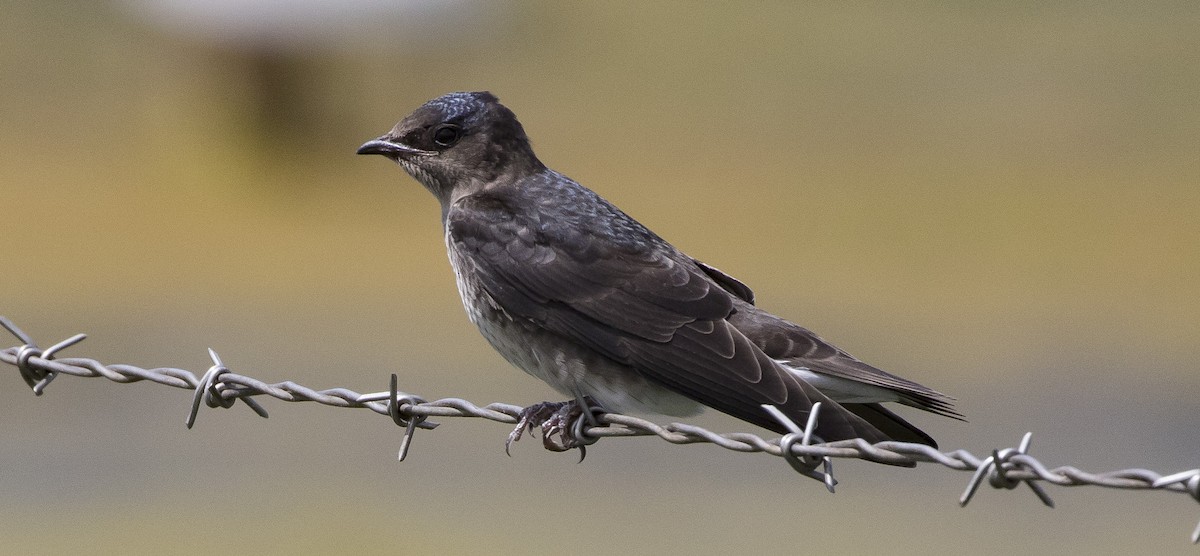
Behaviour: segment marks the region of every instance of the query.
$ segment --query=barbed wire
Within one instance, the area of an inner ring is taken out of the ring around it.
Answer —
[[[784,458],[797,472],[822,482],[831,493],[837,482],[832,475],[832,458],[859,459],[883,464],[912,467],[919,463],[937,463],[949,469],[974,472],[958,502],[964,507],[984,482],[994,488],[1011,490],[1025,483],[1046,506],[1055,506],[1039,482],[1063,486],[1095,486],[1132,490],[1156,490],[1184,493],[1200,503],[1200,468],[1166,475],[1138,468],[1092,474],[1070,466],[1051,468],[1029,455],[1032,433],[1026,433],[1016,448],[995,449],[984,459],[962,449],[944,453],[923,444],[887,441],[871,445],[860,438],[820,444],[813,433],[820,404],[814,404],[805,428],[797,425],[772,406],[763,407],[792,432],[770,441],[752,433],[716,433],[694,425],[675,423],[663,426],[640,418],[614,413],[601,413],[572,421],[565,428],[543,429],[543,441],[549,449],[557,445],[549,435],[568,433],[580,442],[581,460],[588,445],[607,437],[655,436],[674,444],[710,443],[735,452],[760,452]],[[523,407],[495,402],[481,407],[460,398],[445,398],[433,401],[397,390],[398,378],[392,373],[388,391],[363,394],[344,388],[317,390],[289,381],[271,384],[232,372],[212,349],[208,350],[214,364],[199,378],[188,370],[164,367],[147,369],[125,364],[104,364],[89,358],[54,358],[59,352],[86,339],[81,333],[43,349],[7,318],[0,316],[0,324],[24,344],[0,351],[0,361],[15,366],[28,386],[39,396],[56,376],[101,377],[118,383],[149,382],[194,391],[193,400],[185,424],[191,429],[201,406],[230,408],[240,400],[265,419],[267,412],[254,398],[260,395],[290,402],[315,402],[324,406],[367,409],[389,417],[405,430],[399,449],[399,460],[404,461],[416,429],[433,429],[439,425],[427,420],[432,417],[475,417],[508,424],[519,424]],[[1200,544],[1200,524],[1191,535],[1192,542]]]

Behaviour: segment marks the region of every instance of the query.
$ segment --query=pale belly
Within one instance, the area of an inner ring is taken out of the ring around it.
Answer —
[[[625,413],[658,413],[676,416],[689,416],[700,412],[702,406],[696,402],[647,380],[631,368],[610,359],[565,337],[544,329],[524,319],[512,317],[491,298],[478,282],[470,277],[469,261],[462,260],[454,248],[449,248],[449,257],[455,272],[458,289],[467,315],[495,350],[514,366],[547,383],[557,391],[570,398],[589,396],[610,411]]]

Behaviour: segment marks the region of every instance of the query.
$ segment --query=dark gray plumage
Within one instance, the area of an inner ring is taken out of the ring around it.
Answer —
[[[961,419],[948,396],[865,364],[799,326],[757,308],[750,288],[715,268],[687,256],[592,191],[541,164],[516,116],[488,92],[447,94],[424,104],[383,136],[360,147],[359,154],[380,154],[397,162],[439,199],[449,255],[467,314],[497,351],[511,363],[576,399],[587,396],[612,411],[652,411],[674,415],[695,414],[701,404],[778,432],[787,432],[760,407],[771,403],[802,425],[813,402],[824,402],[816,431],[826,442],[856,437],[875,442],[892,439],[936,445],[930,437],[879,404],[890,401]]]

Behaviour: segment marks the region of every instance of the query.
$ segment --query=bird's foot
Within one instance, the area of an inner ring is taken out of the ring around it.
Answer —
[[[582,404],[576,400],[561,402],[543,402],[524,408],[520,413],[517,425],[509,435],[505,445],[507,455],[512,443],[519,440],[527,429],[532,435],[534,428],[541,428],[544,448],[551,451],[562,452],[578,447],[581,452],[581,461],[586,455],[586,446],[595,442],[595,439],[581,438],[582,427],[586,424],[596,424],[595,416],[603,411],[592,399],[584,397]]]

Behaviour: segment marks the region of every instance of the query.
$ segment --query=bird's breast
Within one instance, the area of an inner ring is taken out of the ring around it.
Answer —
[[[559,392],[570,397],[589,396],[611,411],[632,412],[654,412],[678,416],[694,415],[702,408],[696,402],[647,380],[634,370],[595,351],[528,319],[510,314],[489,294],[478,276],[479,270],[469,255],[459,250],[447,232],[446,239],[448,254],[462,302],[470,320],[499,354],[512,365],[545,382]]]

